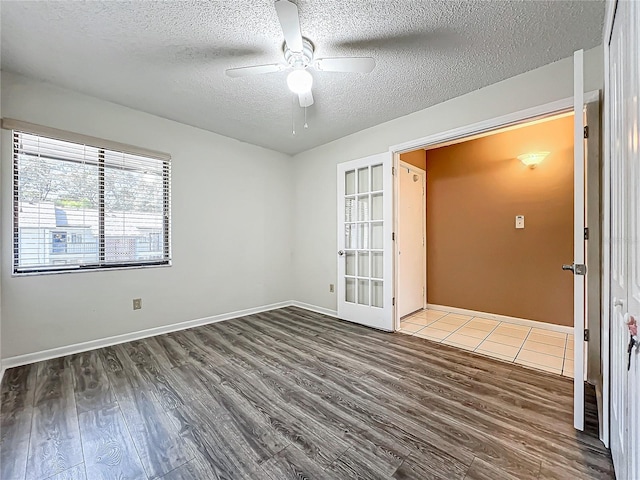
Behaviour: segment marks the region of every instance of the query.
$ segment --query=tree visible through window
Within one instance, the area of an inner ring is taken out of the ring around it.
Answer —
[[[14,192],[14,272],[20,273],[145,265],[169,264],[170,259],[169,233],[170,223],[170,161],[60,140],[18,131],[13,131]]]

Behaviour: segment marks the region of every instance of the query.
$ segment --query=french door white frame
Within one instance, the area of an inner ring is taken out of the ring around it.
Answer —
[[[338,273],[337,286],[338,290],[337,313],[339,318],[380,330],[394,331],[395,303],[393,296],[393,274],[395,267],[392,252],[393,235],[392,211],[392,162],[390,152],[386,152],[337,164],[337,219]],[[361,211],[357,208],[350,207],[349,221],[345,217],[346,197],[355,200],[366,197],[366,204],[372,207]],[[347,224],[359,231],[365,226],[365,230],[355,235],[355,244],[345,245],[345,231]],[[374,255],[382,260],[382,277],[373,273]],[[346,294],[347,277],[352,280],[356,295],[351,301]],[[357,291],[361,281],[367,283],[366,300],[360,302],[360,295]],[[382,245],[374,248],[373,226],[383,229],[378,240]],[[381,199],[379,216],[373,217],[373,196]],[[354,175],[353,192],[349,193],[345,175],[350,172]],[[352,253],[355,271],[348,274],[347,261]],[[366,255],[368,262],[362,265],[366,273],[361,274],[359,259],[361,254]],[[365,174],[366,188],[362,190],[359,176],[361,171]],[[374,284],[382,288],[382,294],[378,293],[374,298]],[[374,169],[379,173],[374,176]]]
[[[574,110],[574,96],[567,98],[465,126],[441,132],[390,147],[393,160],[394,171],[398,170],[400,159],[400,154],[422,148],[426,148],[444,143],[463,139],[513,125]],[[399,182],[397,174],[393,176],[393,225],[394,231],[398,231]],[[603,405],[609,406],[609,380],[608,371],[603,370]],[[591,91],[584,94],[582,101],[583,105],[600,100],[600,91]],[[397,287],[399,282],[397,262],[394,262],[394,273],[393,296],[398,297]],[[578,416],[582,417],[584,413],[584,405],[575,405],[574,409],[574,425],[579,427],[580,423],[575,421]],[[609,355],[608,345],[604,347],[605,338],[608,342],[608,321],[602,335],[603,344],[602,355]],[[394,309],[394,324],[397,331],[399,327],[398,310]],[[393,259],[398,257],[397,242],[393,244]],[[603,425],[603,431],[609,427],[608,412]],[[575,339],[577,344],[581,335]],[[609,410],[603,408],[603,413]],[[586,380],[584,372],[582,376]]]

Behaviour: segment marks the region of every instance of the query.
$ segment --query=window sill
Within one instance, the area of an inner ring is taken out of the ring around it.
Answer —
[[[13,272],[11,276],[14,277],[27,277],[51,275],[74,274],[94,272],[104,272],[113,271],[134,270],[167,268],[172,266],[172,261],[170,261],[166,264],[138,265],[124,266],[113,267],[83,268],[64,270],[59,270],[27,272]]]

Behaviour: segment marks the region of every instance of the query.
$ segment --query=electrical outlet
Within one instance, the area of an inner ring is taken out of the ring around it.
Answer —
[[[525,227],[525,219],[524,215],[517,215],[515,218],[515,228],[518,229],[524,229]]]
[[[334,284],[330,284],[329,287],[329,291],[330,293],[334,293],[335,289]]]
[[[136,298],[138,299],[133,299],[133,310],[138,310],[142,308],[142,299],[140,298]]]

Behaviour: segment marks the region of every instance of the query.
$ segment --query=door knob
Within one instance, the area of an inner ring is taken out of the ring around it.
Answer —
[[[339,250],[338,253],[339,256],[343,256],[345,252],[343,251],[345,250]]]
[[[564,264],[562,265],[562,269],[568,271],[572,271],[574,275],[586,275],[587,271],[587,269],[586,265],[582,264],[577,264],[573,263],[575,264]]]

